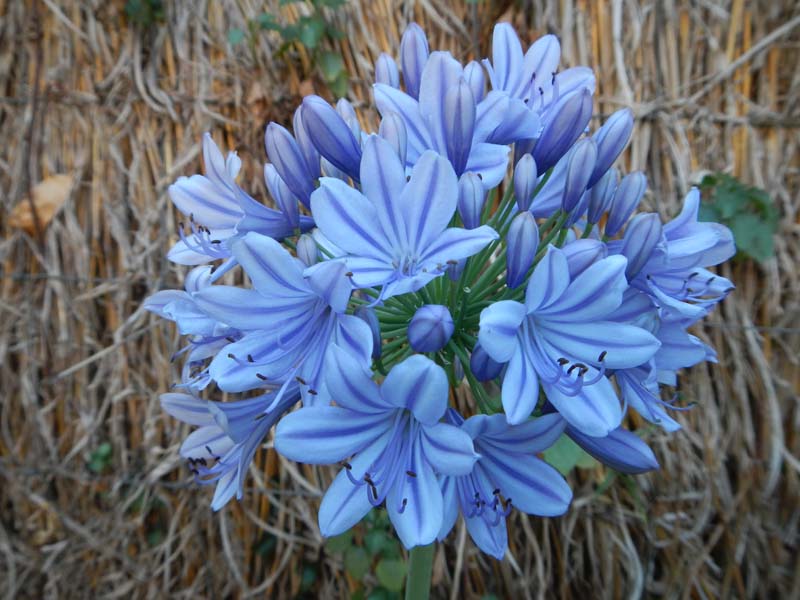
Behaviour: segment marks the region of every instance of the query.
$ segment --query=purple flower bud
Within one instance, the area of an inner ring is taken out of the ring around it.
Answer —
[[[567,213],[572,213],[582,196],[593,171],[597,156],[597,145],[591,138],[584,138],[575,144],[570,152],[570,156],[568,161],[561,207]]]
[[[302,117],[302,104],[295,111],[293,119],[293,125],[294,135],[304,159],[309,172],[313,178],[317,178],[321,175],[320,168],[320,155],[310,138],[306,127]]]
[[[514,170],[514,190],[516,203],[520,211],[527,211],[530,207],[533,196],[537,183],[537,179],[538,175],[535,161],[531,154],[524,154],[517,163]]]
[[[492,359],[485,351],[480,344],[477,344],[474,349],[470,358],[470,369],[475,376],[480,381],[488,381],[499,376],[502,371],[504,365]]]
[[[351,129],[342,117],[323,99],[318,96],[310,95],[303,98],[303,120],[306,126],[310,137],[320,154],[338,168],[357,181],[359,177],[361,154],[361,148]]]
[[[275,168],[274,164],[268,163],[264,165],[264,177],[266,185],[277,207],[285,216],[288,222],[294,227],[299,227],[300,218],[297,199],[280,176]]]
[[[415,23],[410,23],[402,36],[400,51],[402,71],[407,93],[414,98],[418,99],[422,72],[430,53],[427,39],[421,27]]]
[[[458,212],[466,229],[474,229],[480,226],[481,222],[481,215],[485,204],[486,194],[483,184],[480,178],[476,173],[469,172],[463,174],[459,180],[458,187]]]
[[[445,96],[444,107],[444,131],[445,143],[448,157],[457,175],[461,175],[466,167],[472,146],[472,141],[476,116],[476,103],[469,85],[462,77],[457,85],[448,90]]]
[[[484,68],[476,61],[471,61],[465,66],[463,76],[468,83],[473,94],[474,98],[477,104],[484,98],[486,91],[486,82]]]
[[[552,110],[552,117],[546,123],[533,151],[533,155],[539,171],[543,173],[558,162],[584,131],[591,117],[592,111],[592,91],[587,88],[582,88],[574,92],[563,96]]]
[[[626,108],[618,111],[611,115],[601,128],[594,133],[592,137],[597,145],[597,159],[594,170],[587,187],[592,187],[601,179],[624,149],[632,132],[634,123],[632,111]]]
[[[454,376],[456,381],[460,381],[463,380],[465,374],[464,372],[464,368],[462,364],[460,359],[456,356],[454,359]]]
[[[461,259],[457,260],[456,264],[449,264],[447,271],[449,279],[456,282],[460,279],[466,264],[466,259]]]
[[[599,222],[605,212],[610,208],[619,178],[619,173],[617,169],[613,168],[607,171],[598,182],[593,185],[589,191],[590,196],[588,206],[588,214],[587,219],[589,223],[596,224]]]
[[[573,279],[579,275],[587,268],[596,262],[606,257],[608,253],[607,245],[598,240],[585,238],[576,240],[562,247],[562,252],[566,255],[570,278]]]
[[[569,437],[597,460],[617,471],[630,474],[637,474],[660,468],[659,464],[650,447],[635,434],[620,427],[612,431],[605,437],[592,437],[582,433],[575,428],[568,425],[565,431]]]
[[[361,126],[354,108],[352,104],[345,98],[340,98],[336,104],[336,111],[348,126],[357,142],[360,142],[361,138]]]
[[[386,53],[381,53],[375,65],[375,77],[376,83],[382,83],[390,86],[394,88],[399,89],[400,84],[398,66],[392,57]]]
[[[376,314],[373,308],[366,306],[361,306],[354,311],[354,315],[364,321],[369,326],[372,336],[373,343],[372,346],[372,358],[377,359],[381,357],[381,343],[380,324]]]
[[[296,247],[297,257],[307,266],[311,266],[317,263],[319,256],[319,252],[315,239],[309,234],[304,234],[299,237]]]
[[[642,213],[634,217],[627,226],[620,253],[629,259],[625,273],[628,280],[633,280],[647,262],[656,246],[661,242],[663,237],[661,221],[657,213]]]
[[[640,202],[645,192],[647,185],[646,176],[641,172],[634,172],[624,177],[616,189],[611,206],[609,210],[609,216],[604,229],[604,234],[610,237],[616,235],[623,227]]]
[[[268,157],[282,180],[288,187],[306,206],[310,208],[310,196],[314,189],[313,182],[314,178],[308,169],[306,161],[297,143],[287,129],[273,122],[268,125],[265,134],[265,146]]]
[[[447,307],[442,305],[424,305],[416,311],[408,327],[407,335],[412,348],[418,352],[434,352],[443,348],[448,342],[454,331],[454,322]]]
[[[407,131],[404,120],[399,114],[393,112],[385,115],[381,121],[379,128],[379,135],[390,143],[397,153],[402,164],[405,164],[407,153]]]
[[[539,245],[539,233],[538,226],[533,215],[526,211],[519,214],[512,220],[507,237],[507,270],[506,281],[509,288],[516,288],[524,282],[529,269],[532,265]]]

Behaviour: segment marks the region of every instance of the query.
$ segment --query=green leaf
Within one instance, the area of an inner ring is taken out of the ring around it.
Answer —
[[[329,82],[335,79],[343,72],[345,68],[343,60],[341,56],[333,52],[325,51],[320,54],[318,62],[324,79]]]
[[[299,39],[307,48],[315,49],[325,33],[326,26],[323,19],[316,17],[309,17],[303,19],[300,25]]]
[[[235,28],[228,31],[228,42],[233,46],[237,45],[244,41],[245,37],[245,31],[239,28]]]
[[[349,575],[355,579],[360,581],[369,570],[371,562],[369,557],[364,549],[360,547],[352,546],[345,552],[344,565],[346,570]]]
[[[378,564],[376,568],[376,575],[380,583],[389,590],[398,592],[402,590],[407,570],[407,566],[405,562],[401,560],[382,559]]]
[[[593,458],[589,455],[566,435],[564,433],[551,447],[544,451],[544,459],[552,466],[565,476],[577,466],[584,468],[592,468],[596,463]]]
[[[353,531],[351,529],[339,535],[329,538],[326,542],[326,547],[328,551],[334,553],[343,551],[349,548],[352,544]]]
[[[774,255],[773,227],[758,216],[751,214],[738,214],[730,221],[729,225],[736,241],[738,250],[748,255],[761,263]]]
[[[391,540],[385,531],[373,529],[364,535],[364,544],[368,552],[372,555],[379,555]]]

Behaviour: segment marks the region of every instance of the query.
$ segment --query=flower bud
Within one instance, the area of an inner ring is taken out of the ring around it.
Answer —
[[[531,154],[524,154],[517,163],[514,170],[514,190],[516,203],[520,211],[527,211],[530,207],[533,196],[537,183],[538,174],[536,164]]]
[[[481,215],[485,204],[486,194],[483,184],[480,178],[476,173],[469,172],[463,174],[459,180],[458,185],[458,211],[466,229],[474,229],[481,225]]]
[[[570,157],[568,161],[561,207],[564,212],[571,214],[578,204],[585,190],[593,171],[597,156],[597,145],[591,138],[584,138],[575,144],[570,153]]]
[[[472,141],[476,117],[476,103],[469,85],[462,77],[456,85],[450,88],[445,95],[444,108],[444,136],[447,155],[457,175],[461,175],[466,167],[472,145]]]
[[[605,226],[604,234],[610,237],[615,235],[620,231],[637,207],[641,200],[647,187],[647,183],[645,175],[641,172],[634,172],[624,177],[615,191],[612,203],[609,212],[609,216]]]
[[[419,98],[419,91],[422,73],[430,53],[427,39],[421,27],[415,23],[410,23],[406,29],[401,40],[400,55],[404,81],[407,93],[415,99]]]
[[[655,213],[643,213],[635,216],[627,226],[620,253],[629,259],[625,273],[628,281],[633,280],[647,262],[656,246],[663,238],[662,225],[659,215]]]
[[[359,145],[360,148],[361,132],[361,128],[358,117],[352,104],[346,98],[340,98],[336,104],[336,112],[339,114],[350,129],[353,136]]]
[[[265,146],[268,157],[281,179],[294,194],[308,207],[310,206],[310,196],[314,189],[313,181],[314,177],[309,172],[305,158],[294,138],[284,127],[273,122],[268,125],[265,134]]]
[[[592,91],[587,88],[582,88],[574,92],[564,95],[552,109],[552,118],[548,119],[538,140],[533,150],[533,156],[540,172],[545,172],[556,163],[569,149],[584,131],[591,117],[592,111]]]
[[[478,103],[484,98],[486,91],[486,85],[485,74],[482,66],[477,61],[471,61],[465,66],[463,76],[469,85],[476,103]]]
[[[448,342],[454,331],[454,322],[447,307],[442,305],[424,305],[416,311],[408,327],[407,335],[412,348],[418,352],[434,352],[443,348]]]
[[[378,359],[381,355],[381,341],[380,324],[376,314],[373,308],[366,306],[361,306],[354,311],[354,315],[364,321],[369,326],[372,336],[373,341],[372,348],[372,359]]]
[[[532,265],[539,245],[539,233],[538,226],[533,215],[526,211],[517,215],[511,223],[507,238],[507,270],[506,281],[509,288],[515,288],[524,282],[529,269]]]
[[[499,376],[502,371],[504,364],[496,361],[489,356],[479,343],[473,350],[470,360],[470,369],[478,381],[488,381]]]
[[[361,153],[360,145],[354,136],[352,130],[338,112],[331,107],[326,101],[318,96],[310,95],[303,98],[303,120],[306,126],[310,137],[320,154],[336,167],[357,181],[359,180]]]
[[[308,130],[302,117],[302,104],[294,111],[293,122],[294,135],[301,152],[303,154],[307,167],[312,178],[318,178],[320,175],[320,155],[308,134]]]
[[[319,259],[319,252],[315,239],[309,234],[302,234],[297,242],[296,248],[297,256],[307,267],[315,264]]]
[[[397,153],[402,164],[406,164],[407,148],[407,131],[405,123],[399,114],[392,112],[385,115],[381,121],[379,128],[379,135],[384,139],[390,143]]]
[[[611,115],[601,128],[594,133],[592,137],[597,145],[597,159],[594,170],[587,187],[592,187],[601,179],[621,153],[627,144],[633,129],[633,115],[630,109],[624,108]]]
[[[376,83],[380,83],[388,85],[394,88],[399,89],[400,84],[398,66],[392,57],[386,53],[381,53],[375,65],[375,79]]]
[[[280,176],[274,164],[268,163],[264,165],[264,177],[267,188],[275,203],[278,208],[283,214],[292,227],[299,227],[300,223],[300,218],[297,199]]]
[[[567,259],[570,278],[573,279],[579,275],[590,266],[596,262],[606,257],[608,253],[606,244],[598,240],[586,238],[587,239],[579,239],[563,246],[561,249]]]
[[[447,273],[450,280],[455,282],[459,281],[465,267],[466,263],[466,259],[462,258],[457,261],[456,264],[451,264],[448,266]]]
[[[566,429],[567,435],[590,455],[604,464],[619,472],[630,474],[637,474],[660,468],[658,462],[650,447],[635,434],[620,427],[612,431],[605,437],[591,437],[568,425]]]
[[[599,222],[603,214],[610,208],[619,178],[619,173],[617,169],[613,168],[607,171],[598,182],[593,185],[589,191],[590,196],[588,206],[588,212],[587,219],[589,223],[596,224]]]

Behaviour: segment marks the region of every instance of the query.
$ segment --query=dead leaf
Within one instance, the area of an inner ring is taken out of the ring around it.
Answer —
[[[63,205],[67,198],[71,189],[73,180],[71,175],[59,174],[47,178],[35,186],[32,191],[34,204],[40,227],[44,230]],[[30,201],[25,196],[14,208],[9,215],[8,224],[12,227],[23,229],[32,235],[36,233],[36,225]]]

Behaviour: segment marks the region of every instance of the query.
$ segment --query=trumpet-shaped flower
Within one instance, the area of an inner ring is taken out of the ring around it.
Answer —
[[[365,143],[361,167],[362,194],[338,179],[322,178],[320,187],[312,196],[312,211],[320,232],[347,255],[343,260],[353,284],[357,288],[383,286],[383,297],[415,291],[446,271],[450,264],[476,253],[498,236],[493,229],[484,225],[471,230],[447,227],[456,209],[458,197],[458,182],[452,168],[447,161],[432,151],[420,156],[407,182],[404,168],[396,152],[387,141],[377,136],[371,136]],[[309,269],[308,274],[328,266],[322,263]]]
[[[319,524],[323,536],[337,535],[352,527],[373,507],[384,503],[391,520],[405,548],[432,543],[441,528],[444,508],[437,475],[466,475],[471,471],[477,458],[469,435],[455,426],[439,422],[447,409],[448,393],[447,378],[443,369],[422,355],[415,355],[394,366],[380,387],[376,384],[365,369],[346,352],[334,347],[326,372],[327,386],[337,406],[304,407],[281,420],[276,431],[276,449],[282,454],[300,462],[319,464],[347,461],[326,493],[319,510]]]
[[[508,363],[502,386],[502,402],[509,424],[519,424],[526,420],[538,403],[540,382],[548,399],[571,425],[589,435],[603,436],[620,425],[622,414],[619,401],[604,371],[642,365],[658,350],[659,342],[651,333],[637,326],[605,320],[621,303],[627,284],[624,275],[627,260],[617,255],[596,261],[575,277],[571,277],[567,257],[563,251],[551,246],[529,280],[524,304],[513,301],[500,301],[483,310],[480,319],[479,341],[484,350],[496,361]]]
[[[437,537],[441,540],[447,535],[454,525],[460,510],[472,538],[480,549],[500,560],[507,550],[506,518],[514,508],[531,515],[556,516],[566,512],[572,498],[572,491],[558,471],[535,456],[553,444],[564,430],[565,423],[561,416],[551,413],[515,426],[509,425],[502,415],[476,415],[464,421],[455,411],[449,410],[450,419],[469,435],[480,458],[468,475],[440,477],[445,506],[443,524]]]

